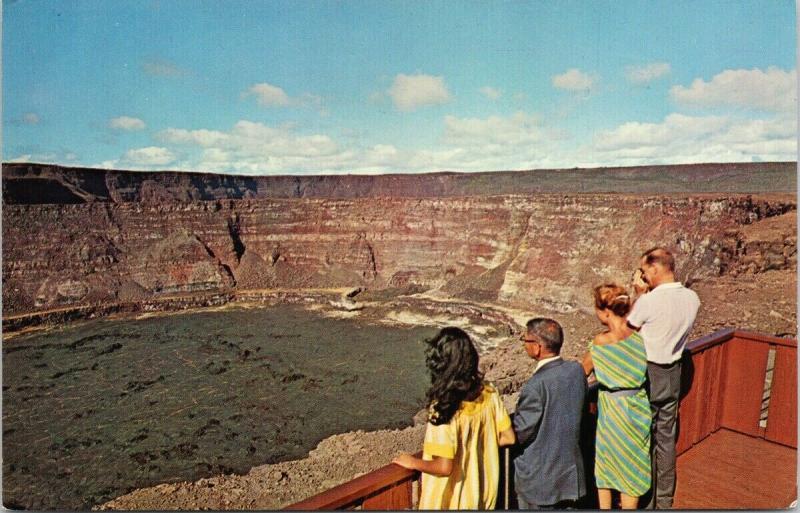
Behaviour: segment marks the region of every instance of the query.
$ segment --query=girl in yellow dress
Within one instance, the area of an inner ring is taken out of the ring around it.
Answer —
[[[498,447],[516,443],[509,416],[496,389],[490,384],[484,382],[478,368],[478,354],[468,335],[456,327],[443,328],[433,339],[427,341],[426,360],[432,383],[427,395],[429,414],[421,459],[409,454],[402,454],[392,461],[402,467],[422,471],[422,476],[419,509],[425,510],[444,509],[494,509],[496,503],[500,465]]]

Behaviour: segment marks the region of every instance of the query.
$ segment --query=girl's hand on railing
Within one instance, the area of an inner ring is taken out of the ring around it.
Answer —
[[[427,460],[404,453],[393,459],[392,463],[396,464],[407,469],[416,470],[441,477],[451,475],[453,467],[453,459],[436,456],[431,460]]]
[[[412,454],[401,454],[393,459],[391,462],[405,468],[409,469],[416,470],[415,464],[417,459]]]

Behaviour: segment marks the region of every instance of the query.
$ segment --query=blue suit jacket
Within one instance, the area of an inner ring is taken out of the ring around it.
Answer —
[[[579,443],[581,420],[587,386],[582,366],[576,361],[555,360],[538,369],[522,388],[512,422],[521,453],[514,459],[516,491],[530,503],[538,505],[550,505],[565,500],[577,500],[587,492],[582,457]]]

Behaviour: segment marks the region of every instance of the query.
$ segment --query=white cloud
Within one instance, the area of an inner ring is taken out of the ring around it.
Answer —
[[[35,113],[30,112],[24,114],[22,119],[23,123],[30,125],[35,125],[39,124],[41,120],[40,119],[39,115]]]
[[[172,128],[160,132],[157,137],[165,143],[183,145],[188,153],[193,153],[197,156],[186,163],[188,168],[216,172],[230,172],[246,174],[310,173],[350,173],[354,174],[440,170],[451,163],[460,164],[451,158],[446,157],[446,153],[456,155],[464,152],[458,148],[428,153],[402,149],[390,144],[377,144],[366,147],[352,146],[344,148],[327,134],[301,134],[292,126],[271,126],[241,119],[229,131],[201,130],[191,130]],[[455,136],[469,138],[460,128],[461,122],[453,117],[451,133]],[[473,153],[469,157],[473,162],[478,154]]]
[[[552,77],[552,83],[555,88],[573,91],[588,91],[593,88],[593,87],[597,81],[596,77],[583,72],[575,68],[573,68],[560,75],[556,75]]]
[[[116,130],[133,131],[144,129],[146,125],[141,119],[127,116],[121,116],[111,119],[109,122],[109,127]]]
[[[212,171],[233,171],[247,173],[323,171],[334,171],[342,166],[352,165],[356,159],[346,160],[348,152],[341,150],[329,136],[322,134],[299,134],[290,126],[273,127],[260,123],[240,119],[228,132],[207,129],[192,130],[169,128],[158,133],[157,138],[164,143],[184,145],[199,150],[199,167]]]
[[[727,70],[715,75],[709,83],[699,78],[695,79],[689,87],[679,85],[673,86],[670,90],[671,97],[680,104],[704,107],[727,106],[780,112],[795,111],[797,99],[797,83],[796,70],[786,71],[776,67],[770,67],[765,71],[757,68],[749,70],[745,69]]]
[[[444,121],[442,142],[444,146],[412,152],[408,155],[409,169],[420,171],[449,170],[462,171],[473,171],[527,169],[561,165],[557,159],[565,153],[562,143],[563,134],[542,124],[540,116],[520,111],[508,116],[489,116],[485,118],[461,118],[454,116],[445,116]]]
[[[176,157],[168,148],[151,146],[142,148],[128,150],[123,156],[121,160],[123,164],[131,164],[137,166],[161,166],[169,164],[175,161]]]
[[[669,114],[662,123],[651,123],[629,122],[623,124],[612,130],[600,132],[594,139],[594,147],[601,150],[615,150],[645,147],[661,147],[673,143],[678,139],[692,140],[716,133],[725,128],[731,121],[726,117],[692,117],[679,114]]]
[[[266,106],[286,106],[290,104],[290,100],[289,97],[282,88],[266,83],[259,83],[250,87],[246,93],[243,94],[246,96],[255,96],[259,105]]]
[[[227,130],[168,128],[155,135],[164,147],[133,149],[109,167],[157,169],[168,164],[175,169],[244,174],[355,174],[396,172],[473,171],[691,163],[793,160],[795,156],[797,123],[793,116],[776,116],[770,119],[748,119],[731,115],[696,116],[674,113],[657,122],[631,121],[598,133],[591,141],[576,141],[536,113],[520,111],[507,116],[496,115],[478,118],[449,115],[442,118],[440,138],[423,147],[398,147],[387,142],[361,146],[359,137],[338,140],[326,133],[304,133],[295,125],[271,125],[242,119]]]
[[[645,123],[633,122],[625,123],[612,130],[600,132],[589,145],[576,153],[586,159],[605,165],[623,165],[718,162],[743,162],[755,160],[772,161],[795,160],[797,150],[796,135],[797,125],[794,116],[783,116],[768,120],[748,119],[729,116],[688,116],[680,114],[670,114],[661,123]]]
[[[502,91],[490,86],[486,86],[479,89],[479,91],[489,99],[491,100],[495,100],[499,99],[502,95]]]
[[[78,156],[73,152],[65,148],[54,152],[34,153],[27,153],[21,154],[13,158],[6,160],[8,162],[31,162],[53,164],[73,164],[78,160]]]
[[[396,108],[401,111],[412,111],[422,106],[442,104],[450,101],[451,97],[442,77],[419,74],[415,75],[398,74],[395,78],[393,84],[387,92],[392,99]]]
[[[208,147],[224,143],[229,136],[221,131],[203,129],[195,130],[188,130],[184,129],[168,128],[160,132],[155,136],[162,142],[177,144],[194,144],[205,147]]]
[[[246,91],[241,94],[243,98],[254,96],[258,104],[265,107],[298,107],[309,108],[317,110],[320,115],[324,117],[330,115],[328,110],[324,105],[324,101],[321,96],[309,93],[304,93],[296,97],[290,97],[281,87],[266,83],[259,83],[252,86]]]
[[[511,146],[521,144],[526,144],[538,142],[543,139],[543,131],[539,123],[538,117],[522,112],[518,112],[508,117],[492,116],[484,119],[468,118],[459,118],[449,115],[444,118],[444,141],[449,144],[470,145],[501,144]]]
[[[307,157],[334,154],[337,150],[336,144],[326,135],[315,134],[311,135],[303,135],[295,134],[291,129],[282,127],[272,127],[259,123],[243,120],[235,124],[227,139],[222,144],[223,148],[241,151],[251,155],[278,156],[284,157],[288,156]]]
[[[120,166],[120,161],[113,159],[111,160],[105,160],[95,164],[88,166],[90,167],[104,169],[118,169]]]
[[[627,80],[635,84],[643,84],[648,83],[668,75],[671,71],[671,67],[669,63],[661,62],[656,62],[640,66],[629,66],[626,68],[625,75]]]

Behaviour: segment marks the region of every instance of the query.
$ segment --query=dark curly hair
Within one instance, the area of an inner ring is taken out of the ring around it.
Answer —
[[[476,397],[482,388],[484,378],[478,369],[479,356],[470,338],[461,328],[447,327],[440,330],[436,336],[426,341],[426,363],[431,375],[431,386],[427,393],[429,408],[429,421],[435,425],[446,424],[451,420],[465,399]]]

